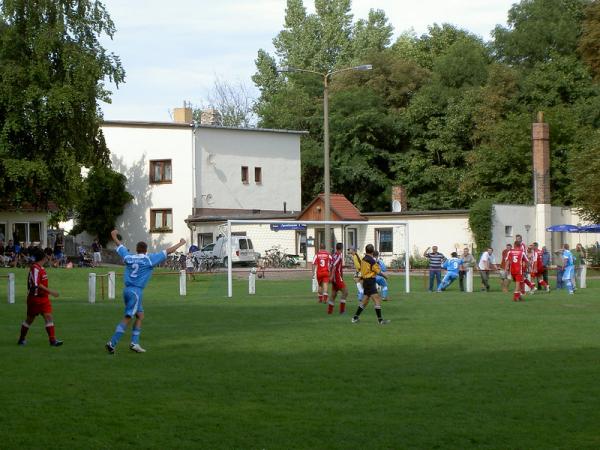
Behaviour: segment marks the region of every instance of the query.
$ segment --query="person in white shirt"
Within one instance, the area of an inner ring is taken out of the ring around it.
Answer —
[[[482,284],[482,291],[490,292],[489,279],[489,274],[491,270],[496,270],[496,264],[495,259],[492,248],[488,248],[487,250],[483,252],[480,258],[478,266],[480,273]]]

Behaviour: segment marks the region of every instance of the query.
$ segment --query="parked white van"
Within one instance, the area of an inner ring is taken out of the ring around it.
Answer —
[[[245,236],[232,236],[231,251],[231,258],[232,264],[236,264],[251,265],[255,264],[258,256],[254,249],[253,244],[251,239]],[[215,243],[212,252],[213,256],[216,256],[223,265],[227,267],[228,261],[228,257],[226,253],[227,249],[227,236],[220,236]]]

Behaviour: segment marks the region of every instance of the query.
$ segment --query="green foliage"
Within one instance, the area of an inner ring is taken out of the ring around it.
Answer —
[[[600,76],[600,1],[595,0],[589,3],[585,11],[585,16],[582,25],[582,30],[578,45],[578,52],[582,58],[589,66],[597,78]]]
[[[125,190],[126,180],[125,176],[105,167],[97,167],[90,171],[82,186],[82,191],[76,208],[74,229],[70,233],[76,235],[85,232],[98,238],[101,244],[105,246],[109,239],[110,233],[115,227],[116,220],[122,213],[127,203],[133,199],[132,195]]]
[[[331,83],[330,124],[332,191],[343,193],[362,210],[387,209],[390,185],[399,184],[406,187],[410,209],[468,208],[482,197],[499,202],[530,204],[533,198],[532,185],[531,125],[538,111],[543,111],[551,131],[551,191],[554,204],[569,205],[582,199],[569,194],[574,180],[567,170],[573,152],[586,151],[585,130],[600,130],[600,86],[593,82],[592,72],[576,52],[579,41],[579,50],[592,69],[597,3],[584,0],[523,0],[510,8],[508,26],[495,28],[493,42],[486,43],[478,36],[449,24],[433,24],[423,36],[404,31],[391,46],[388,40],[392,29],[382,11],[371,11],[368,19],[352,23],[347,1],[317,1],[314,15],[307,13],[301,0],[289,0],[284,29],[275,37],[276,57],[259,50],[255,81],[262,94],[255,108],[262,126],[308,130],[310,135],[302,140],[302,170],[303,204],[309,202],[322,188],[323,80],[306,73],[277,74],[277,64],[324,71],[356,64],[372,63],[373,71],[336,74]]]
[[[581,137],[582,143],[570,152],[569,159],[569,177],[571,181],[570,188],[574,204],[578,207],[580,213],[583,218],[593,223],[600,223],[600,178],[598,175],[600,172],[600,130],[587,130],[587,133],[582,133]]]
[[[493,202],[488,199],[482,199],[475,202],[471,207],[469,211],[469,226],[474,236],[478,251],[481,252],[491,245],[493,221]]]
[[[104,86],[105,78],[119,84],[124,80],[124,72],[118,57],[109,53],[98,43],[102,35],[112,36],[116,29],[102,3],[94,0],[70,1],[65,0],[33,2],[22,0],[0,2],[0,196],[15,206],[27,203],[44,208],[53,201],[63,212],[71,208],[76,201],[81,167],[108,164],[108,152],[100,128],[101,113],[98,106],[99,101],[110,102],[110,93]]]

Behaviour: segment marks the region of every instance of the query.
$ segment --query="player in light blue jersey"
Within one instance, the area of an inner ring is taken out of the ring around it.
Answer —
[[[457,257],[457,252],[452,252],[450,258],[443,262],[442,267],[447,270],[447,272],[444,277],[440,285],[437,290],[437,292],[444,291],[453,281],[459,277],[459,272],[460,267],[464,264],[464,260]]]
[[[572,281],[575,267],[574,264],[574,259],[568,244],[564,244],[563,247],[562,257],[563,263],[563,272],[562,281],[566,286],[568,290],[569,294],[574,294],[574,286]]]
[[[154,267],[166,260],[168,254],[173,252],[186,243],[183,238],[176,244],[158,253],[147,254],[147,244],[139,241],[136,246],[136,254],[130,253],[122,244],[118,236],[117,230],[113,230],[110,235],[117,247],[116,251],[122,258],[125,264],[123,298],[125,305],[124,318],[117,326],[114,334],[105,347],[110,354],[114,354],[116,346],[126,330],[133,317],[135,316],[130,347],[133,352],[141,353],[146,352],[139,344],[142,323],[144,316],[143,301],[143,290],[151,278]]]
[[[381,289],[381,298],[384,302],[388,300],[388,286],[386,277],[383,273],[387,271],[387,268],[382,258],[379,257],[379,251],[374,251],[373,255],[381,270],[381,272],[375,276],[377,286]]]

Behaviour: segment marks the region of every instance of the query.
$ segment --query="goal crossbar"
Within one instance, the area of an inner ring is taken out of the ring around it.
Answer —
[[[408,223],[401,221],[384,220],[376,221],[322,221],[262,220],[251,219],[245,220],[240,219],[238,220],[227,220],[227,235],[226,249],[227,255],[231,255],[232,229],[232,225],[304,225],[345,226],[349,225],[362,226],[370,225],[400,227],[404,227],[404,261],[405,283],[405,292],[410,293],[410,257],[409,244],[410,244]],[[231,257],[227,257],[227,273],[228,295],[230,299],[233,295],[233,262]]]

